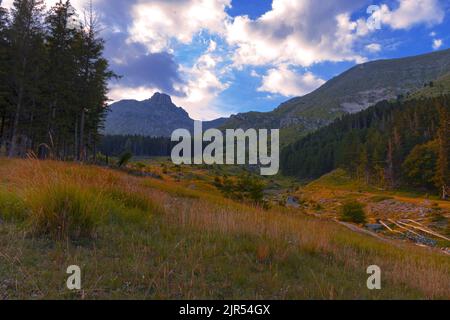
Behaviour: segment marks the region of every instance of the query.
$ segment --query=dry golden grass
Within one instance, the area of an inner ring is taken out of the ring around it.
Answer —
[[[0,161],[0,183],[4,191],[17,195],[27,212],[24,218],[27,227],[35,235],[45,235],[53,239],[78,239],[89,234],[95,249],[87,249],[84,258],[89,257],[97,267],[107,273],[119,272],[126,279],[126,272],[135,275],[129,282],[136,284],[127,289],[117,289],[118,277],[114,280],[102,275],[96,281],[103,285],[101,293],[95,284],[91,293],[93,297],[184,298],[259,298],[301,298],[316,297],[326,299],[370,297],[364,282],[366,268],[370,265],[379,265],[383,272],[384,291],[372,294],[372,298],[450,298],[450,259],[440,253],[406,244],[393,245],[364,235],[354,233],[331,221],[308,217],[287,209],[264,210],[239,204],[219,196],[185,188],[175,182],[133,177],[117,171],[68,163],[15,160]],[[13,250],[12,244],[29,246],[25,239],[14,239],[5,251],[0,248],[0,259],[13,264],[8,258]],[[68,219],[60,213],[65,210],[88,218],[73,217]],[[305,283],[298,283],[298,270],[309,270],[303,276]],[[45,258],[60,251],[45,248]],[[122,257],[120,261],[107,262],[111,254]],[[20,270],[33,269],[33,265],[23,263]],[[232,269],[226,263],[235,264],[240,271]],[[9,272],[0,268],[0,278]],[[104,238],[113,243],[103,246]],[[224,281],[226,277],[233,279],[231,283]],[[268,283],[256,285],[251,281]],[[46,291],[39,287],[43,297]],[[64,257],[60,264],[68,263]],[[54,296],[61,297],[59,290]],[[67,205],[62,207],[51,203]]]

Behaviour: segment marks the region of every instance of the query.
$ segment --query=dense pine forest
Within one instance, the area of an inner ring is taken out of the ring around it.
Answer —
[[[387,188],[406,186],[420,190],[439,191],[443,197],[447,197],[450,180],[450,96],[444,96],[439,98],[389,102],[385,101],[357,114],[343,116],[332,124],[309,135],[284,149],[281,156],[281,166],[284,174],[306,179],[316,178],[338,168],[346,169],[353,177],[367,184]]]
[[[0,8],[0,138],[1,154],[12,157],[29,155],[65,160],[84,160],[95,155],[100,136],[99,132],[107,110],[107,82],[116,75],[109,70],[108,62],[103,56],[104,42],[99,36],[100,28],[92,8],[80,16],[71,5],[70,1],[60,2],[51,8],[45,8],[43,0],[15,0],[11,11]]]
[[[160,137],[130,136],[116,135],[118,136],[106,136],[102,137],[99,150],[103,154],[109,156],[119,156],[125,152],[129,152],[136,156],[142,156],[146,157],[161,156],[167,157],[171,155],[171,150],[176,143],[171,141],[171,139],[166,137]]]

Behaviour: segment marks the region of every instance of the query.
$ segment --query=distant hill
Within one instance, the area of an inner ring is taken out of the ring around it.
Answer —
[[[105,128],[104,133],[107,135],[137,135],[153,137],[170,137],[174,130],[182,128],[192,131],[194,121],[184,109],[175,105],[172,101],[170,96],[160,93],[155,93],[152,98],[143,101],[129,100],[122,100],[111,105],[105,123]],[[204,130],[215,127],[220,127],[225,121],[225,119],[219,119],[203,123]]]
[[[284,143],[293,141],[307,133],[317,129],[332,122],[333,120],[346,113],[354,113],[364,110],[380,101],[394,99],[401,95],[405,96],[423,88],[425,83],[429,83],[450,73],[450,50],[444,50],[423,55],[398,59],[373,61],[356,66],[329,81],[315,91],[307,95],[289,100],[273,111],[265,113],[255,112],[234,115],[224,124],[224,128],[248,128],[252,127],[281,128]]]

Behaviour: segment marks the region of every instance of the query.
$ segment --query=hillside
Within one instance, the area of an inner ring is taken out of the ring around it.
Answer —
[[[418,247],[401,241],[395,244],[367,234],[353,231],[332,221],[307,215],[300,209],[275,208],[264,210],[223,198],[207,181],[213,179],[190,167],[184,168],[168,165],[163,168],[158,164],[140,169],[151,171],[156,178],[139,178],[121,171],[63,162],[0,159],[0,242],[2,246],[0,258],[0,299],[42,298],[53,299],[321,299],[449,299],[450,264],[448,257],[432,249]],[[82,291],[71,292],[65,289],[67,266],[76,264],[82,268]],[[374,264],[382,268],[383,290],[367,290],[367,266]]]
[[[291,141],[308,132],[328,124],[333,120],[346,113],[354,113],[365,109],[380,101],[394,99],[401,95],[405,96],[422,88],[425,84],[440,78],[450,72],[450,49],[423,55],[398,59],[374,61],[356,66],[329,81],[315,91],[302,97],[295,98],[284,103],[272,112],[264,113],[253,112],[235,115],[225,123],[223,127],[235,128],[239,127],[246,128],[254,127],[283,128],[282,133],[285,140]]]
[[[327,126],[301,139],[284,149],[281,156],[281,168],[285,174],[303,178],[317,178],[338,168],[345,169],[358,179],[374,187],[391,188],[401,186],[418,190],[426,190],[438,193],[442,186],[449,186],[450,155],[449,136],[450,101],[448,95],[435,98],[423,98],[412,100],[401,100],[394,102],[385,101],[357,114],[347,115]]]
[[[184,109],[175,105],[172,101],[169,95],[157,93],[151,98],[143,101],[129,100],[122,100],[111,105],[105,123],[105,128],[104,133],[107,135],[136,135],[152,137],[170,137],[174,130],[182,128],[192,130],[194,121]],[[204,128],[207,129],[221,126],[226,119],[218,119],[204,123]]]
[[[450,94],[450,73],[438,79],[427,84],[425,84],[424,88],[412,94],[407,98],[411,99],[437,97],[442,95],[446,95]]]

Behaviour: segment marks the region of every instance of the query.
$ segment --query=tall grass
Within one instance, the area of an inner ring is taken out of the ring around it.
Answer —
[[[56,239],[71,239],[90,238],[95,236],[95,232],[103,217],[104,211],[104,207],[100,196],[78,186],[73,184],[67,184],[60,182],[53,185],[48,185],[42,188],[29,190],[25,199],[27,204],[31,210],[27,220],[33,233],[47,235]]]
[[[216,283],[232,274],[234,281],[224,288],[224,297],[235,297],[229,292],[250,291],[248,277],[260,281],[258,274],[263,273],[270,284],[265,290],[277,291],[280,297],[292,297],[286,293],[291,289],[306,296],[311,292],[318,293],[314,288],[297,283],[298,270],[307,271],[311,276],[301,274],[302,278],[316,284],[322,291],[319,297],[330,298],[345,296],[344,285],[355,292],[365,289],[363,282],[344,284],[342,278],[353,279],[353,273],[361,273],[364,279],[366,267],[375,264],[381,266],[384,281],[397,293],[403,288],[417,291],[420,298],[450,298],[450,262],[448,257],[429,250],[406,244],[385,242],[352,232],[331,221],[304,216],[300,212],[288,209],[265,210],[240,204],[220,197],[188,189],[172,182],[132,177],[123,173],[99,168],[54,162],[22,161],[14,160],[0,163],[1,184],[5,185],[4,194],[14,194],[16,199],[9,203],[0,191],[0,208],[7,208],[8,216],[24,216],[27,227],[35,233],[47,235],[52,238],[107,237],[107,242],[91,255],[104,255],[117,269],[105,262],[96,262],[95,269],[104,263],[101,270],[113,273],[118,269],[125,276],[133,273],[133,281],[146,292],[153,290],[156,297],[210,297],[212,283]],[[151,274],[145,273],[150,279],[144,281],[141,274],[151,267]],[[193,280],[200,278],[204,282],[202,287]],[[144,224],[152,227],[144,230],[140,229]],[[112,286],[119,280],[107,282]],[[238,264],[244,270],[236,270]],[[123,258],[119,261],[114,259],[118,256]],[[206,260],[214,266],[206,265]]]
[[[136,189],[135,185],[118,173],[98,168],[78,165],[54,162],[30,161],[17,161],[13,170],[9,170],[9,165],[2,166],[0,170],[11,191],[0,191],[0,215],[9,220],[20,220],[25,221],[28,231],[35,235],[44,235],[57,240],[88,238],[96,238],[98,227],[104,224],[112,222],[117,223],[127,223],[132,222],[145,224],[153,214],[160,214],[165,210],[153,200],[150,193],[145,194]]]

